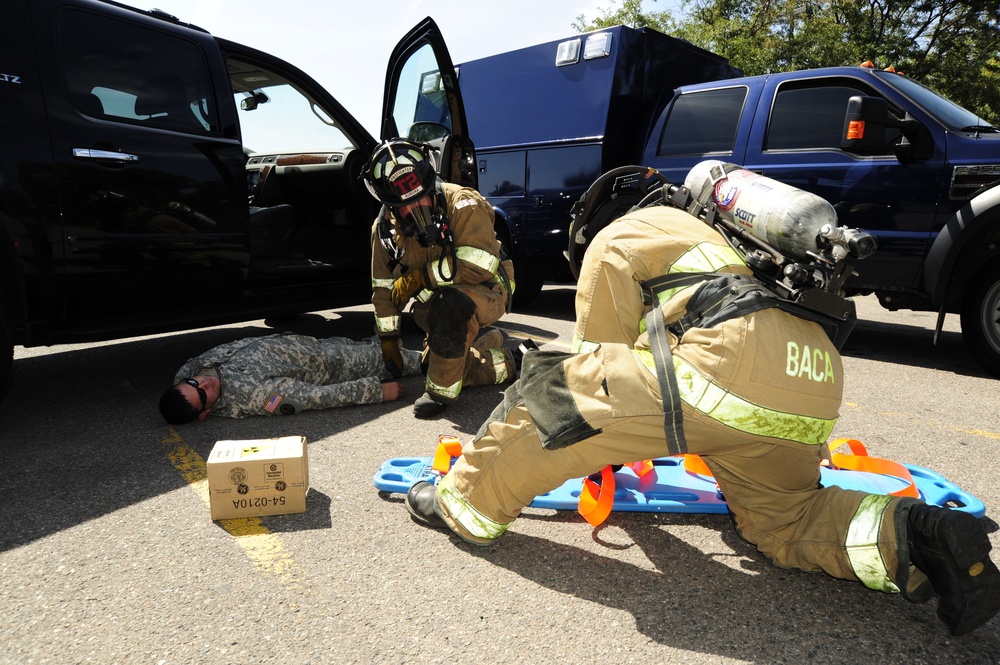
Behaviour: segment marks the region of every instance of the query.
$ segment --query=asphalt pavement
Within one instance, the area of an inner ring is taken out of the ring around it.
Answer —
[[[216,344],[287,329],[317,336],[368,337],[372,323],[370,307],[358,307],[297,317],[96,344],[16,350],[13,390],[0,406],[0,609],[0,663],[150,663],[660,663],[1000,663],[1000,617],[965,638],[951,638],[935,615],[935,602],[918,605],[820,574],[778,569],[737,536],[727,516],[617,512],[595,531],[573,512],[529,509],[494,547],[476,548],[410,521],[399,495],[376,492],[371,479],[383,460],[433,453],[440,434],[469,440],[502,397],[501,388],[469,388],[440,421],[415,421],[410,405],[422,390],[420,377],[405,378],[405,396],[394,402],[272,418],[224,419],[171,428],[156,412],[157,399],[181,363]],[[1000,560],[998,465],[1000,414],[997,379],[984,374],[966,354],[955,317],[949,317],[937,346],[932,345],[933,314],[885,312],[873,298],[861,298],[861,322],[845,347],[845,400],[834,435],[862,440],[872,455],[932,469],[985,502],[994,560]],[[204,461],[217,440],[266,438],[287,435],[307,437],[311,486],[306,513],[213,523],[209,516]],[[498,326],[512,336],[533,338],[544,348],[569,349],[574,289],[549,285],[529,310],[509,315]],[[417,349],[421,335],[408,318],[404,344]]]

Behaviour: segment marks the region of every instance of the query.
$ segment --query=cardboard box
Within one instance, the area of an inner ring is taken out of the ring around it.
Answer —
[[[206,463],[212,520],[261,516],[266,515],[300,513],[306,510],[305,500],[309,486],[306,438],[298,435],[270,439],[217,441]]]

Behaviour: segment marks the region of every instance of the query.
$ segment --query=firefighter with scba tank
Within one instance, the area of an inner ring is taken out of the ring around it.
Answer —
[[[664,186],[646,203],[598,232],[582,263],[581,284],[617,305],[607,311],[629,318],[606,328],[577,324],[582,352],[531,351],[525,355],[519,379],[438,485],[418,481],[406,494],[406,506],[415,521],[428,527],[447,528],[469,544],[490,545],[503,535],[527,504],[572,479],[609,471],[607,467],[682,453],[700,454],[724,495],[738,532],[778,566],[828,574],[918,602],[938,598],[937,614],[953,634],[962,635],[988,622],[1000,609],[1000,573],[988,554],[992,546],[981,523],[969,513],[931,505],[914,498],[873,494],[820,484],[820,465],[842,401],[843,367],[838,350],[853,322],[854,311],[840,289],[853,260],[874,252],[874,240],[864,232],[824,224],[803,235],[795,230],[813,225],[812,214],[773,182],[760,182],[731,165],[716,163],[707,168],[707,186]],[[736,209],[755,214],[754,226],[737,224]],[[664,256],[645,266],[652,248],[663,248]],[[645,316],[634,317],[636,301],[647,303]],[[807,249],[780,246],[810,238]],[[743,197],[749,184],[767,195]],[[634,343],[604,340],[605,330],[611,339],[634,336]]]
[[[457,400],[463,387],[504,383],[515,379],[516,366],[512,351],[503,348],[503,334],[493,328],[477,339],[481,329],[498,321],[507,310],[513,287],[513,268],[510,260],[501,260],[501,246],[495,235],[492,206],[475,190],[439,180],[429,146],[402,139],[392,139],[377,147],[363,173],[370,193],[384,205],[372,229],[372,300],[386,369],[398,376],[403,366],[400,353],[401,313],[412,298],[417,299],[410,309],[418,326],[426,333],[423,364],[426,368],[425,393],[414,402],[414,412],[417,418],[434,418]]]

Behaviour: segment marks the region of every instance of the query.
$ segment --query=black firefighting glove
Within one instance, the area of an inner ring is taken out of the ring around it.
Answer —
[[[402,311],[409,300],[422,289],[427,286],[427,280],[424,272],[422,268],[415,268],[402,276],[394,280],[391,292],[391,299],[398,310]]]
[[[399,338],[380,339],[383,362],[387,371],[395,377],[400,378],[403,374],[404,363],[401,352]]]

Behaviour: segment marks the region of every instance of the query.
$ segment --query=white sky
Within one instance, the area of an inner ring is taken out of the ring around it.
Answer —
[[[615,6],[608,0],[120,0],[126,4],[143,9],[158,8],[221,37],[268,52],[299,67],[321,84],[377,138],[380,125],[381,101],[388,58],[393,47],[411,27],[426,16],[431,16],[441,29],[455,64],[576,34],[571,24],[583,13],[589,21],[603,14],[602,8]],[[673,0],[643,1],[647,11],[663,11],[678,4]]]

